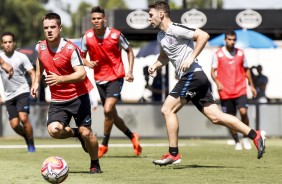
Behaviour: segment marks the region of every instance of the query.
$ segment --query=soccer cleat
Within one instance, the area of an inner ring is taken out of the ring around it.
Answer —
[[[265,152],[265,132],[263,131],[256,131],[257,135],[254,140],[253,140],[256,147],[258,151],[258,155],[257,158],[260,159],[263,155]]]
[[[243,138],[242,140],[244,149],[249,150],[252,148],[251,144],[249,142],[248,138]]]
[[[86,148],[85,143],[83,139],[79,133],[78,133],[77,137],[81,144],[83,149],[87,154],[88,152]]]
[[[142,148],[139,143],[139,135],[137,133],[133,133],[133,139],[132,137],[131,141],[133,145],[135,155],[140,155],[142,151]]]
[[[235,150],[242,150],[243,149],[241,143],[239,142],[238,141],[235,145]]]
[[[167,153],[167,154],[163,156],[160,160],[155,160],[154,159],[153,164],[161,166],[165,166],[171,164],[177,164],[181,162],[181,159],[180,154],[177,154],[177,156],[174,156],[169,153]]]
[[[94,165],[96,166],[91,166],[89,173],[92,174],[98,173],[102,173],[100,166],[101,165]]]
[[[35,149],[34,145],[28,145],[28,151],[29,153],[33,153],[36,152],[36,147]]]
[[[100,158],[105,154],[107,153],[108,149],[108,147],[103,145],[100,145],[99,148],[98,154],[98,158]]]

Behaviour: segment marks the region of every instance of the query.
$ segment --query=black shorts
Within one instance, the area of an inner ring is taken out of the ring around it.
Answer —
[[[176,98],[181,97],[182,97],[186,98],[187,102],[192,101],[192,103],[196,106],[198,110],[202,112],[203,108],[206,103],[215,103],[214,97],[213,96],[211,92],[211,85],[206,75],[203,71],[199,71],[195,72],[186,74],[183,76],[181,78],[170,93],[169,95],[170,95]]]
[[[91,108],[89,96],[88,94],[85,94],[71,101],[65,102],[51,102],[49,107],[47,121],[47,126],[51,123],[57,121],[65,125],[66,126],[68,126],[70,122],[72,117],[74,118],[77,127],[84,126],[91,126]]]
[[[124,81],[124,79],[122,78],[120,78],[115,80],[104,84],[96,84],[101,100],[103,105],[104,105],[106,98],[107,98],[111,97],[120,99],[121,95],[120,95]]]
[[[227,113],[235,116],[237,112],[237,109],[244,108],[248,108],[247,97],[246,95],[242,95],[242,96],[236,98],[230,99],[221,100],[221,104],[222,110],[224,113]]]
[[[9,117],[9,120],[13,119],[18,117],[18,112],[25,112],[29,114],[30,106],[30,97],[29,99],[30,93],[23,93],[5,102]]]

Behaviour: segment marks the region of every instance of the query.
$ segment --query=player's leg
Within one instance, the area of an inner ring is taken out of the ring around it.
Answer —
[[[9,117],[9,122],[12,129],[19,135],[23,137],[24,137],[27,146],[28,144],[28,139],[26,135],[25,131],[23,127],[20,123],[20,121],[16,104],[17,103],[17,99],[16,97],[12,99],[6,101],[6,107]]]
[[[238,98],[237,99],[236,104],[237,102],[237,107],[239,111],[241,119],[242,122],[248,126],[249,126],[248,110],[247,97],[248,96],[244,95]],[[246,150],[250,150],[252,147],[246,135],[243,135],[243,137],[242,141],[243,145]]]
[[[90,167],[90,173],[92,174],[96,173],[100,173],[102,172],[100,166],[98,156],[98,141],[96,137],[93,133],[91,127],[92,126],[86,126],[88,127],[82,126],[79,127],[79,132],[81,136],[84,141],[86,149],[87,149],[91,160]]]
[[[264,132],[260,131],[256,131],[247,126],[236,117],[222,112],[217,105],[217,104],[206,103],[203,109],[203,114],[215,124],[222,125],[241,133],[253,140],[258,150],[258,157],[259,159],[263,156],[265,148],[265,141]]]
[[[68,109],[72,109],[72,107],[64,104],[56,103],[51,102],[49,106],[47,122],[47,129],[50,136],[57,139],[63,139],[76,136],[76,132],[71,128],[68,126],[70,121],[72,117],[72,115],[69,111],[68,113]]]
[[[225,99],[223,100],[222,98],[221,103],[221,107],[223,112],[231,115],[236,116],[237,111],[236,106],[236,102],[235,104],[236,100],[234,99]],[[229,131],[235,143],[235,150],[241,150],[243,149],[242,145],[239,140],[238,132],[232,129],[229,129]]]
[[[178,120],[177,113],[183,106],[186,102],[186,100],[180,97],[176,98],[172,96],[168,95],[162,107],[161,111],[165,119],[167,131],[169,142],[169,151],[170,152],[165,155],[159,160],[155,160],[152,162],[156,165],[165,166],[169,164],[174,164],[179,163],[182,161],[181,160],[178,148],[178,140],[179,124]]]
[[[78,132],[83,148],[89,155],[91,160],[90,167],[90,173],[92,174],[97,173],[101,173],[101,171],[98,156],[98,141],[96,137],[93,133],[91,127],[92,122],[91,115],[91,106],[89,96],[88,94],[78,97],[80,98],[73,103],[78,105],[78,109],[73,112],[73,116],[76,124],[79,128],[78,127],[79,132]],[[78,104],[76,103],[79,102]]]
[[[140,155],[142,151],[142,147],[140,145],[139,140],[139,136],[137,133],[133,133],[126,125],[124,121],[118,114],[116,108],[117,98],[114,98],[110,97],[112,98],[107,98],[104,106],[105,120],[105,131],[105,135],[109,135],[110,129],[112,124],[109,123],[110,122],[113,122],[114,125],[128,137],[131,141],[132,142],[135,155]],[[103,140],[103,141],[102,145],[107,146],[107,142]],[[106,122],[106,121],[107,118],[110,121],[108,122]],[[109,124],[108,126],[107,123]]]

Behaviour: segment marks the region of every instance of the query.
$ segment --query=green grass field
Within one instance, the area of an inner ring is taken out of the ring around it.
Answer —
[[[176,184],[197,183],[201,184],[244,183],[281,183],[282,159],[282,139],[267,139],[267,148],[263,159],[257,160],[257,153],[255,148],[249,151],[235,151],[234,147],[226,144],[227,140],[185,139],[180,139],[180,151],[182,158],[182,162],[178,165],[162,167],[153,165],[152,161],[159,158],[168,151],[167,143],[167,139],[141,139],[141,144],[144,145],[142,156],[134,156],[132,147],[115,147],[119,144],[129,144],[130,142],[126,139],[111,139],[109,151],[100,161],[103,172],[102,174],[88,174],[89,158],[87,154],[83,152],[78,141],[74,139],[59,140],[51,139],[36,139],[37,149],[37,153],[27,153],[22,138],[6,139],[0,138],[0,183],[7,184],[42,184],[47,183],[42,177],[40,172],[41,164],[45,158],[55,155],[63,157],[68,163],[70,168],[70,173],[64,184],[127,184],[131,183],[138,184]],[[44,145],[62,145],[67,147],[61,148],[44,148]],[[22,145],[22,148],[4,148],[9,145]],[[77,147],[68,147],[68,145],[73,145]],[[162,143],[166,145],[160,145]]]

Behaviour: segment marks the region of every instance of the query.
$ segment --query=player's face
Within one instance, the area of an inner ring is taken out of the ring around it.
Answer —
[[[2,41],[1,45],[4,51],[8,53],[11,52],[13,52],[15,46],[15,42],[13,41],[13,37],[9,35],[4,36],[2,37]]]
[[[48,42],[53,42],[58,40],[59,39],[60,39],[61,26],[59,25],[58,24],[56,20],[54,19],[47,19],[43,21],[43,24],[44,34]]]
[[[95,30],[99,30],[104,29],[104,25],[106,20],[104,15],[101,13],[95,13],[97,12],[91,14],[91,22],[93,26],[93,27]]]
[[[150,21],[153,28],[159,28],[161,24],[161,20],[160,13],[159,11],[153,8],[152,7],[149,11],[149,21]]]
[[[233,49],[235,46],[236,40],[236,36],[234,35],[227,35],[225,39],[227,49],[228,48],[229,49]]]

